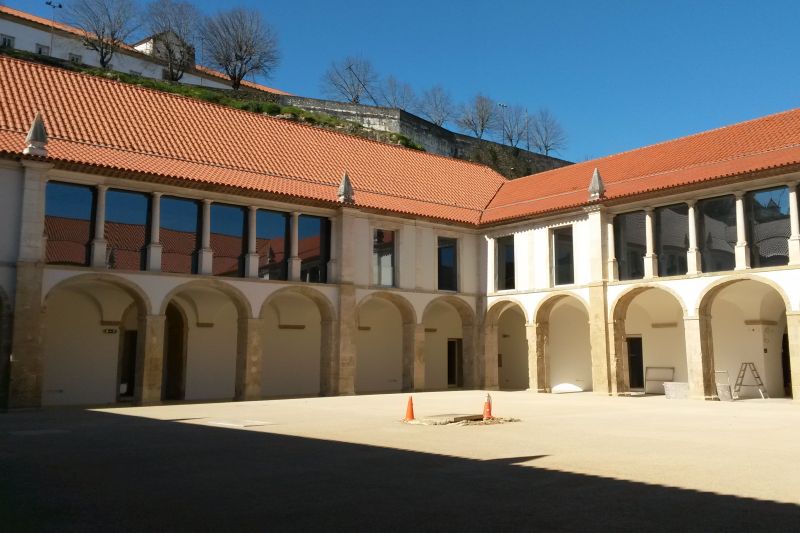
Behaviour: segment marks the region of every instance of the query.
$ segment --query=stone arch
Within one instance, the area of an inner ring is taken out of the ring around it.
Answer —
[[[513,343],[513,351],[515,360],[527,354],[528,364],[528,373],[530,377],[530,340],[528,336],[528,331],[525,327],[529,322],[529,316],[526,308],[520,301],[514,298],[503,298],[493,302],[486,311],[483,332],[484,338],[483,347],[484,351],[482,364],[477,365],[476,382],[486,389],[497,389],[501,387],[505,374],[501,377],[500,364],[504,364],[500,355],[509,356],[501,352],[501,344]],[[503,337],[504,333],[500,331],[502,325],[507,325],[513,333],[505,333],[509,337]],[[515,314],[521,317],[517,324],[504,324],[508,321],[512,321]],[[528,388],[532,387],[529,376],[528,381]],[[513,341],[502,341],[511,337]]]
[[[98,282],[112,285],[126,292],[134,301],[137,305],[140,314],[151,314],[153,308],[151,300],[142,287],[135,283],[123,277],[111,274],[97,273],[87,273],[67,278],[59,282],[50,288],[47,292],[43,294],[43,302],[46,306],[49,297],[56,291],[60,289],[69,288],[92,282]]]
[[[514,298],[502,298],[493,302],[487,309],[485,323],[495,325],[503,313],[512,307],[516,307],[525,318],[525,323],[530,323],[530,320],[528,312],[525,306],[518,300]]]
[[[576,294],[571,292],[558,292],[550,295],[541,301],[538,304],[534,312],[534,323],[540,323],[543,319],[546,323],[546,319],[550,314],[555,305],[567,298],[572,298],[581,304],[587,315],[588,318],[589,314],[589,305],[583,298]]]
[[[248,319],[252,318],[252,308],[247,298],[240,290],[229,283],[215,279],[204,279],[202,280],[194,280],[183,283],[173,288],[163,297],[159,306],[159,314],[164,315],[167,306],[174,297],[184,292],[194,289],[210,289],[218,291],[229,297],[239,313],[239,318],[244,319]]]
[[[665,320],[661,322],[651,322],[647,331],[639,331],[642,346],[652,344],[652,354],[645,348],[641,354],[637,354],[644,366],[646,355],[653,355],[652,360],[662,362],[651,366],[673,367],[675,373],[673,381],[684,381],[688,379],[686,374],[688,365],[685,352],[684,319],[687,315],[686,303],[675,291],[661,284],[644,284],[632,287],[620,294],[614,302],[610,310],[611,320],[609,328],[613,335],[612,351],[610,358],[610,369],[612,384],[612,394],[625,394],[631,391],[631,370],[629,365],[628,336],[629,332],[628,312],[632,304],[643,294],[653,295],[662,294],[677,305],[680,311],[680,317],[673,323]],[[648,382],[643,382],[642,387],[643,392],[660,392],[657,383],[653,382],[648,391]],[[654,348],[665,343],[670,344],[671,349],[664,353]],[[663,313],[669,306],[662,303],[655,312]],[[664,335],[664,331],[676,329],[673,335]],[[641,371],[646,373],[646,366]],[[643,324],[640,329],[647,328]],[[643,373],[642,380],[647,377]]]
[[[729,286],[738,282],[745,281],[752,281],[761,283],[769,286],[775,290],[782,299],[786,310],[792,311],[791,302],[783,287],[771,279],[762,276],[751,274],[739,274],[726,276],[713,282],[703,289],[697,300],[697,306],[695,310],[700,317],[707,308],[709,303],[720,291]]]
[[[441,389],[455,386],[470,388],[477,386],[475,352],[475,314],[472,308],[462,299],[452,295],[443,295],[432,299],[426,306],[422,314],[422,325],[424,332],[424,355],[419,376],[415,376],[415,387],[431,390]],[[452,314],[449,318],[446,313],[436,312],[437,309],[446,309]],[[452,320],[453,316],[457,317],[458,321]]]
[[[319,344],[316,355],[319,372],[319,386],[317,392],[321,395],[331,395],[336,393],[336,385],[338,381],[338,367],[335,347],[336,311],[330,299],[320,291],[312,287],[298,286],[289,286],[278,290],[270,294],[265,300],[260,308],[258,316],[267,335],[264,340],[265,359],[262,363],[265,374],[261,377],[265,392],[269,394],[269,379],[267,375],[269,362],[268,353],[274,344],[269,337],[270,324],[266,323],[265,313],[270,306],[277,309],[274,302],[286,297],[299,296],[311,303],[319,314],[320,319],[319,328]],[[307,395],[308,391],[298,391],[298,394]],[[310,339],[304,339],[305,343]]]
[[[360,311],[361,307],[372,299],[379,299],[390,302],[397,308],[401,315],[403,320],[403,324],[417,324],[416,312],[412,304],[404,297],[396,293],[387,291],[379,291],[371,293],[365,297],[358,303],[357,307]]]
[[[475,322],[475,314],[472,308],[462,299],[452,295],[442,295],[431,300],[426,306],[422,315],[424,320],[431,307],[438,303],[444,303],[450,305],[459,315],[463,323],[472,326]]]

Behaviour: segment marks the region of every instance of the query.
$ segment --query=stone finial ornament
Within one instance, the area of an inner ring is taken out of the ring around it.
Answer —
[[[340,203],[350,204],[354,203],[354,192],[347,170],[343,174],[340,185],[338,189],[338,199]]]
[[[589,200],[592,201],[598,200],[604,197],[605,192],[605,188],[604,183],[597,167],[593,172],[588,191],[589,191]]]
[[[26,144],[23,154],[44,157],[48,156],[46,146],[48,141],[48,137],[44,121],[41,113],[38,110],[25,140]]]

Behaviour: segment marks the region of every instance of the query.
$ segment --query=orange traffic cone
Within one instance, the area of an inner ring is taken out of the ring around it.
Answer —
[[[411,396],[410,395],[407,403],[406,414],[404,420],[405,422],[414,421],[415,419],[413,405],[413,400]]]
[[[483,420],[488,420],[493,418],[492,413],[492,401],[491,397],[488,393],[484,404],[483,415]]]

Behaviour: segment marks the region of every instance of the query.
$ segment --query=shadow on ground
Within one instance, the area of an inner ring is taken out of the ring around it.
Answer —
[[[462,530],[616,531],[625,530],[724,531],[793,530],[800,522],[799,506],[698,492],[515,465],[541,456],[481,461],[377,447],[154,420],[87,411],[57,410],[0,415],[0,531],[121,531]]]

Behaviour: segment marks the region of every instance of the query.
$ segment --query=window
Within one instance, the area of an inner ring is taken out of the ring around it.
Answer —
[[[49,56],[50,54],[50,47],[45,45],[39,44],[37,43],[35,46],[36,54]]]
[[[618,264],[619,280],[641,279],[644,275],[644,257],[646,250],[645,215],[644,211],[638,211],[614,216],[614,236],[615,254]]]
[[[574,283],[573,238],[572,225],[552,230],[553,242],[553,277],[555,285],[571,284]]]
[[[393,287],[395,280],[394,272],[395,262],[395,232],[387,230],[375,229],[373,233],[373,283],[378,286]]]
[[[0,34],[0,48],[14,48],[15,44],[15,37],[3,34]]]
[[[438,239],[437,265],[438,271],[438,290],[454,291],[458,291],[457,239],[440,237]]]
[[[83,63],[82,58],[82,56],[78,54],[69,53],[68,56],[69,61],[76,64],[81,64]]]
[[[654,209],[654,229],[655,249],[658,259],[658,275],[665,276],[683,275],[687,273],[687,256],[689,241],[688,206],[684,204],[675,204]]]
[[[142,76],[142,72],[134,70],[130,70],[129,73],[129,74],[138,76]]]
[[[106,192],[106,205],[105,238],[107,242],[107,265],[109,269],[128,270],[145,270],[146,260],[146,248],[149,241],[151,200],[149,195],[141,193],[111,189]]]
[[[210,246],[213,251],[212,274],[222,276],[242,276],[244,272],[244,255],[246,251],[246,210],[242,207],[215,203],[211,205],[210,236]]]
[[[330,224],[328,219],[309,215],[300,215],[298,232],[299,236],[298,253],[301,260],[301,281],[323,283],[327,282],[327,265],[330,257],[329,253],[330,247]]]
[[[747,240],[750,252],[750,265],[755,268],[762,267],[788,265],[788,239],[791,233],[789,215],[788,190],[787,186],[769,189],[749,192],[745,198]]]
[[[735,205],[735,199],[733,195],[729,195],[697,201],[698,222],[698,247],[701,253],[702,268],[703,272],[733,270],[735,266],[735,247],[737,240]]]
[[[95,191],[92,187],[75,185],[51,181],[46,186],[45,212],[46,262],[50,264],[73,265],[89,265],[90,245],[93,238],[93,224],[95,209]]]
[[[161,271],[166,272],[189,274],[197,272],[197,262],[198,234],[200,227],[200,207],[197,201],[172,197],[162,197],[161,201],[160,222],[160,239],[162,247],[162,258]]]
[[[284,280],[288,279],[289,231],[289,216],[285,213],[258,209],[256,217],[256,249],[259,259],[258,277],[263,279]]]
[[[496,257],[497,263],[496,286],[497,290],[511,290],[515,288],[515,269],[514,246],[514,235],[496,239],[497,253]]]

